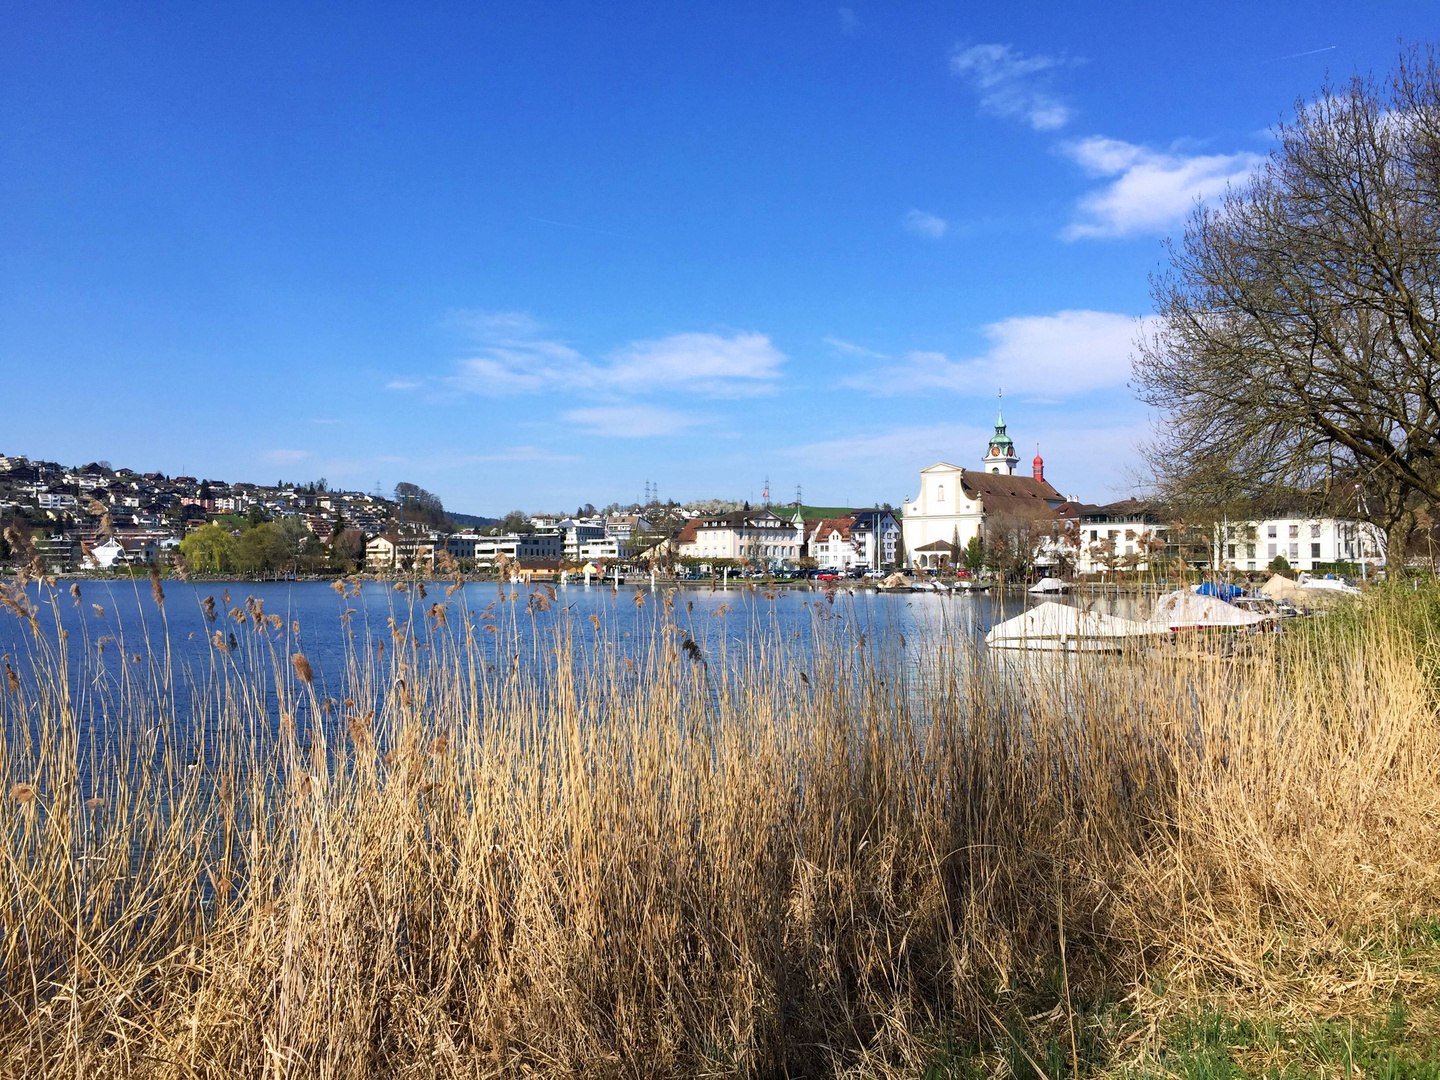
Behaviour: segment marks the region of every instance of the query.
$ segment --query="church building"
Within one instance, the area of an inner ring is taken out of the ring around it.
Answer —
[[[1044,462],[1038,454],[1034,457],[1031,477],[1015,475],[1019,460],[1012,440],[1007,435],[1003,415],[998,415],[994,433],[982,459],[983,470],[975,471],[941,461],[920,471],[921,487],[916,499],[906,501],[903,508],[903,538],[911,566],[934,570],[963,563],[965,549],[974,536],[984,541],[988,530],[1009,521],[1053,520],[1066,499],[1044,479]]]

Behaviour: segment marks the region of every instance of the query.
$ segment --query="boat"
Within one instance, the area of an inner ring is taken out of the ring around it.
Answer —
[[[1067,604],[1045,601],[1018,616],[993,626],[985,637],[986,645],[993,648],[1075,652],[1115,652],[1167,633],[1164,627],[1077,608]]]
[[[1275,620],[1278,616],[1244,610],[1216,596],[1203,595],[1183,590],[1176,590],[1159,598],[1150,620],[1152,625],[1172,631],[1205,630],[1239,630],[1256,627]]]
[[[987,591],[993,588],[995,583],[988,580],[973,578],[958,579],[952,587],[958,591],[970,593]]]
[[[1071,587],[1070,583],[1054,577],[1047,576],[1042,578],[1027,590],[1032,594],[1061,594],[1068,593]]]
[[[878,592],[887,593],[909,593],[917,590],[914,581],[897,572],[891,574],[882,581],[876,583],[874,587]]]

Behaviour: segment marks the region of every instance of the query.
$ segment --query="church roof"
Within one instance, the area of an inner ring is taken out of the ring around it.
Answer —
[[[1048,517],[1054,516],[1055,508],[1066,500],[1048,482],[1030,477],[966,470],[961,474],[961,481],[969,498],[980,500],[985,513],[1015,516]]]

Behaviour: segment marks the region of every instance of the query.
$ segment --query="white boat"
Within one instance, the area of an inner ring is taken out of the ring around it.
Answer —
[[[1151,624],[1164,630],[1175,631],[1209,629],[1226,629],[1235,630],[1253,627],[1271,620],[1271,616],[1244,610],[1217,597],[1197,594],[1182,590],[1176,590],[1159,598],[1150,620]]]
[[[995,583],[991,581],[973,578],[958,579],[954,584],[953,588],[963,592],[978,592],[987,591],[993,588]]]
[[[1358,595],[1362,590],[1341,579],[1333,577],[1318,578],[1305,574],[1301,574],[1298,583],[1299,588],[1309,590],[1325,590],[1352,595]]]
[[[1061,594],[1068,593],[1071,587],[1070,583],[1054,577],[1047,576],[1042,578],[1027,590],[1032,594]]]
[[[994,648],[1078,652],[1107,652],[1120,651],[1130,645],[1168,632],[1165,628],[1077,608],[1069,605],[1046,601],[1016,617],[995,625],[985,636],[986,645]]]

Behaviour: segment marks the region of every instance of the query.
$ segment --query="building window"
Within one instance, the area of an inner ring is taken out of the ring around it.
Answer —
[[[1312,538],[1319,538],[1321,535],[1321,526],[1317,523],[1310,526],[1310,534]]]
[[[1252,543],[1246,543],[1246,555],[1247,559],[1254,559],[1255,553],[1256,545]]]
[[[1268,545],[1268,556],[1272,559],[1277,556],[1277,545],[1273,543]]]
[[[1228,558],[1233,561],[1237,556],[1237,545],[1233,544],[1228,544]]]
[[[945,500],[944,485],[938,485],[936,499],[937,502],[944,502]]]
[[[1312,560],[1319,560],[1321,557],[1321,545],[1317,543],[1311,543],[1311,556]]]
[[[1289,558],[1292,563],[1298,562],[1299,556],[1299,544],[1289,544]]]
[[[1277,538],[1277,527],[1274,525],[1269,525],[1267,529],[1267,534],[1268,538]]]
[[[1288,530],[1289,537],[1293,539],[1298,537],[1299,533],[1299,526],[1296,524],[1290,524]]]

